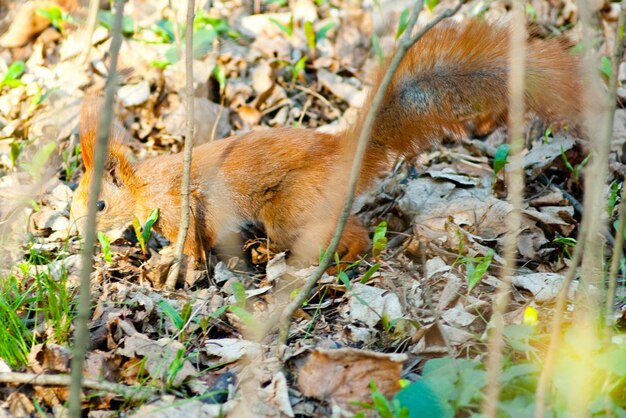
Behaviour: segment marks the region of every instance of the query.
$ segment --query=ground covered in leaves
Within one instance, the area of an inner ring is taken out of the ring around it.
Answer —
[[[84,377],[150,389],[135,395],[98,388],[87,389],[83,404],[90,417],[118,416],[121,412],[134,416],[334,416],[353,412],[384,415],[399,405],[407,406],[413,416],[468,416],[480,409],[486,334],[503,261],[501,252],[511,206],[505,196],[507,128],[500,127],[485,137],[443,143],[409,161],[401,160],[357,205],[357,213],[372,232],[375,254],[333,276],[325,275],[293,321],[284,365],[273,353],[277,307],[286,303],[284,288],[295,279],[307,278],[312,269],[293,271],[278,253],[266,264],[268,251],[261,236],[251,231],[247,259],[213,259],[206,269],[187,269],[183,286],[174,293],[161,290],[173,252],[159,236],[124,239],[108,244],[102,237],[93,268],[91,337]],[[111,11],[100,9],[91,49],[85,48],[86,9],[71,0],[38,0],[0,4],[0,290],[0,375],[9,371],[42,374],[68,374],[80,259],[78,238],[70,234],[69,203],[82,170],[77,137],[78,112],[85,93],[102,93],[109,62]],[[200,2],[194,28],[195,144],[259,128],[294,126],[337,132],[354,120],[370,83],[368,76],[393,44],[412,4],[406,1],[360,2],[337,0],[273,0],[241,4],[237,1]],[[506,317],[507,361],[502,380],[502,416],[526,416],[533,411],[533,393],[554,302],[576,242],[587,152],[586,142],[565,132],[554,132],[529,114],[524,161],[527,181],[512,298]],[[137,160],[181,150],[184,131],[184,62],[178,59],[184,7],[170,8],[167,1],[130,0],[126,6],[119,66],[121,75],[115,113],[132,136],[131,148]],[[68,387],[6,382],[0,385],[0,416],[64,416]],[[529,1],[526,14],[538,37],[565,36],[575,46],[580,40],[576,7],[571,1]],[[624,173],[623,148],[626,138],[626,110],[617,109],[605,213],[612,226]],[[599,47],[608,57],[617,13],[616,4],[597,4]],[[506,1],[470,2],[453,19],[479,15],[491,21],[507,17]],[[566,414],[569,399],[580,395],[569,378],[555,380],[555,409]],[[424,23],[453,2],[443,2],[420,16]],[[574,354],[564,354],[556,369],[572,367]],[[596,409],[618,406],[620,393]],[[620,67],[619,82],[626,82],[626,72]],[[597,64],[608,77],[606,61]],[[605,231],[609,245],[614,231]],[[617,95],[626,99],[626,86]],[[604,374],[617,373],[607,366]]]

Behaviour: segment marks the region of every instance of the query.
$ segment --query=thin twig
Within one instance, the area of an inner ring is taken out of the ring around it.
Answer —
[[[212,142],[216,140],[216,135],[218,126],[223,113],[224,107],[224,97],[222,96],[220,100],[220,107],[218,112],[217,113],[215,121],[214,121],[209,140],[209,142]]]
[[[585,125],[587,132],[594,133],[594,141],[591,141],[592,155],[590,162],[585,169],[585,192],[583,200],[584,217],[588,218],[587,241],[582,261],[581,280],[581,286],[577,294],[578,304],[575,313],[577,317],[575,323],[578,327],[588,323],[590,332],[594,332],[598,329],[591,324],[599,314],[599,295],[598,290],[603,287],[602,278],[603,246],[598,244],[598,238],[606,224],[601,215],[604,208],[604,193],[608,168],[607,164],[612,133],[612,122],[615,103],[614,89],[615,81],[609,88],[610,92],[608,96],[603,93],[604,87],[596,69],[597,55],[594,49],[594,27],[590,2],[582,0],[577,2],[580,14],[580,22],[582,26],[585,60],[584,101],[587,105],[585,111]],[[589,338],[595,338],[590,333]],[[617,75],[613,73],[612,78]]]
[[[171,0],[168,0],[168,7],[173,14],[172,18],[174,31],[174,39],[177,53],[178,57],[181,57],[183,52],[181,38],[179,21],[178,20],[178,9]]]
[[[175,288],[178,278],[182,261],[182,256],[190,221],[190,181],[193,143],[194,121],[193,66],[193,24],[195,12],[195,0],[188,0],[187,6],[185,59],[186,69],[186,134],[184,144],[183,169],[183,173],[181,185],[181,219],[176,244],[174,261],[168,275],[166,282],[166,288],[171,290]]]
[[[86,40],[85,48],[83,51],[83,55],[81,59],[82,64],[86,63],[89,57],[90,52],[92,47],[93,36],[97,22],[97,15],[99,7],[100,1],[98,0],[90,0],[89,4],[87,24],[85,31],[87,35]]]
[[[453,348],[445,331],[441,322],[441,317],[439,309],[433,304],[431,286],[426,285],[423,294],[426,306],[431,312],[431,314],[434,318],[434,322],[441,336],[449,356],[451,358],[455,357]],[[419,243],[420,254],[422,265],[422,273],[425,281],[428,276],[426,254],[426,246],[424,241],[420,240]]]
[[[550,381],[561,339],[560,337],[568,294],[571,284],[576,275],[577,269],[582,259],[586,239],[586,229],[583,222],[579,233],[578,242],[575,247],[570,266],[565,277],[557,298],[551,325],[550,341],[536,389],[535,396],[535,418],[543,418],[545,411],[545,398],[549,391]]]
[[[106,86],[104,103],[98,130],[98,135],[94,155],[93,171],[89,194],[87,218],[85,228],[84,246],[82,254],[82,267],[80,277],[80,285],[76,318],[75,339],[71,367],[71,373],[72,381],[70,386],[69,407],[69,417],[79,418],[81,414],[81,390],[83,366],[89,340],[88,322],[90,318],[90,277],[92,269],[92,260],[96,235],[96,223],[97,203],[101,189],[101,185],[108,145],[114,95],[117,85],[117,62],[122,39],[121,34],[121,27],[125,0],[117,0],[115,6],[115,15],[112,30],[112,40],[110,50],[111,63]]]
[[[66,374],[48,375],[43,374],[8,372],[0,372],[0,383],[11,384],[25,384],[35,386],[70,386],[72,381],[71,376]],[[127,399],[145,399],[155,394],[156,390],[143,386],[130,386],[92,379],[85,378],[82,385],[84,388],[118,394]]]
[[[514,2],[513,15],[511,23],[509,46],[509,103],[510,167],[507,178],[508,197],[512,207],[507,220],[509,228],[506,237],[504,249],[504,267],[501,273],[499,289],[493,303],[493,313],[491,319],[493,326],[489,336],[487,362],[487,383],[482,408],[485,418],[495,418],[497,414],[500,391],[500,376],[502,367],[504,343],[503,339],[504,329],[504,315],[510,299],[511,285],[511,278],[516,266],[517,239],[520,230],[524,188],[524,167],[522,153],[525,145],[524,130],[525,59],[526,53],[525,9],[522,2]]]
[[[626,178],[623,180],[621,198],[618,214],[618,224],[615,233],[615,243],[613,248],[611,265],[609,275],[608,289],[607,289],[605,313],[606,337],[607,341],[612,334],[615,293],[616,289],[616,280],[623,252],[624,236],[624,229],[626,217]]]
[[[599,93],[603,89],[596,73],[592,43],[593,35],[589,6],[585,0],[578,2],[583,32],[583,43],[586,54],[585,70],[586,72],[584,101],[587,105],[585,119],[586,131],[595,133],[597,140],[592,143],[594,147],[591,164],[585,169],[585,190],[583,214],[578,240],[570,267],[558,297],[552,324],[550,343],[539,379],[536,392],[535,417],[543,418],[545,413],[545,398],[550,391],[550,382],[561,340],[561,331],[568,290],[575,275],[577,266],[582,260],[581,281],[577,295],[577,303],[575,327],[580,327],[589,339],[599,338],[594,324],[599,314],[596,297],[588,291],[591,286],[600,289],[602,273],[601,265],[603,257],[601,256],[602,246],[596,243],[604,227],[600,216],[604,206],[602,195],[604,190],[610,138],[612,134],[612,123],[615,104],[615,82],[613,76],[617,74],[617,69],[612,75],[609,87],[610,92],[609,101]],[[588,400],[578,400],[577,411],[570,412],[586,415]]]
[[[615,241],[613,245],[612,261],[610,269],[605,312],[606,335],[607,341],[612,333],[614,304],[617,274],[623,252],[624,236],[624,225],[626,217],[626,180],[622,185],[621,201],[619,206],[618,225],[615,235]],[[626,22],[626,0],[622,0],[615,36],[612,60],[611,75],[609,82],[609,89],[611,109],[610,121],[613,121],[616,103],[617,78],[624,51],[624,29]]]
[[[279,334],[277,346],[279,350],[287,343],[288,338],[290,321],[293,314],[307,298],[310,292],[330,264],[338,247],[345,225],[350,214],[363,159],[373,126],[374,120],[383,100],[394,73],[407,50],[435,25],[442,20],[455,14],[464,4],[463,0],[454,8],[446,10],[439,15],[412,37],[411,33],[417,21],[418,16],[423,6],[424,0],[417,1],[400,42],[398,48],[395,52],[371,103],[361,128],[350,174],[347,193],[345,203],[339,216],[336,228],[330,243],[318,267],[307,280],[298,294],[287,306],[281,316],[279,324]]]

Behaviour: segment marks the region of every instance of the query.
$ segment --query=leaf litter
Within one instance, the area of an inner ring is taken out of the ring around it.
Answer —
[[[254,411],[260,416],[314,416],[354,412],[372,399],[371,381],[389,397],[399,390],[399,379],[420,373],[425,358],[459,356],[480,359],[502,261],[500,255],[510,210],[502,183],[507,169],[495,171],[491,162],[508,135],[500,128],[483,140],[470,137],[425,151],[411,161],[400,161],[358,205],[358,215],[373,231],[381,221],[387,222],[388,241],[376,264],[369,259],[336,277],[325,275],[295,318],[286,352],[288,368],[281,370],[271,349],[278,309],[312,270],[294,270],[259,237],[248,244],[258,260],[253,268],[241,259],[212,260],[204,270],[187,267],[184,288],[174,293],[160,290],[173,256],[165,241],[154,235],[144,256],[132,235],[111,244],[110,262],[101,251],[94,258],[90,346],[84,376],[156,389],[145,404],[128,402],[114,393],[93,392],[84,404],[91,416],[115,416],[120,409],[138,416],[217,416]],[[82,169],[77,144],[77,116],[84,93],[101,92],[108,72],[110,35],[101,14],[86,67],[79,64],[84,54],[81,10],[74,1],[11,1],[1,7],[0,74],[10,74],[11,64],[23,62],[23,75],[6,77],[0,92],[0,227],[3,248],[0,275],[15,277],[23,289],[41,281],[46,271],[53,282],[68,290],[70,304],[76,294],[80,244],[72,235],[68,204]],[[300,126],[336,132],[353,119],[371,84],[368,76],[379,61],[370,44],[374,31],[385,51],[391,49],[401,11],[393,7],[379,16],[341,1],[321,2],[302,0],[291,2],[262,2],[258,11],[227,1],[217,1],[207,10],[194,65],[195,145],[255,129],[279,126]],[[513,279],[515,288],[506,321],[518,325],[528,304],[541,307],[546,325],[579,227],[574,201],[583,194],[578,171],[585,159],[585,145],[570,133],[547,134],[546,128],[528,132],[528,150],[524,157],[527,186],[518,251],[520,269]],[[177,57],[174,14],[165,0],[154,2],[129,1],[127,31],[122,47],[116,115],[133,137],[129,145],[138,160],[181,150],[184,131],[184,63]],[[70,334],[60,339],[51,327],[61,325],[26,305],[16,313],[25,321],[35,322],[27,363],[17,367],[0,362],[3,370],[68,373]],[[0,414],[27,415],[41,408],[57,417],[64,413],[68,388],[4,385],[0,386]],[[617,109],[611,177],[619,182],[623,174],[624,110]],[[568,1],[558,2],[558,17],[544,7],[536,7],[537,18],[560,25],[575,21],[577,8]],[[502,16],[504,2],[496,1],[486,7],[489,18]],[[311,21],[317,44],[312,52],[304,24]]]

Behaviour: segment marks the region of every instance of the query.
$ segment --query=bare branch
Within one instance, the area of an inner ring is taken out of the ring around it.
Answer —
[[[413,36],[411,34],[423,5],[423,0],[416,1],[416,3],[404,33],[370,105],[359,136],[348,184],[348,190],[345,202],[339,217],[336,228],[330,243],[318,267],[307,280],[298,294],[289,304],[282,313],[279,325],[278,349],[287,343],[290,321],[293,314],[303,303],[312,289],[330,264],[338,247],[342,234],[351,211],[363,158],[373,126],[374,120],[384,98],[385,94],[395,72],[407,50],[425,34],[431,28],[442,20],[455,14],[466,1],[460,1],[456,7],[446,10]]]
[[[621,29],[624,25],[626,0],[622,1],[621,9],[614,48],[613,69],[609,83],[609,95],[608,100],[600,93],[603,89],[597,77],[592,45],[593,34],[588,3],[584,0],[578,2],[583,30],[583,43],[586,54],[586,76],[584,102],[588,103],[585,121],[587,131],[597,133],[598,140],[591,145],[595,145],[591,163],[585,171],[585,192],[583,214],[579,235],[570,266],[557,299],[552,325],[550,342],[536,390],[535,418],[543,418],[545,414],[545,399],[550,390],[550,382],[561,340],[561,334],[565,306],[570,285],[575,276],[579,263],[583,260],[582,277],[576,312],[577,317],[576,326],[583,328],[583,332],[594,331],[595,326],[586,326],[596,319],[599,311],[593,307],[593,298],[585,288],[593,285],[600,289],[601,270],[598,266],[602,259],[601,253],[602,246],[597,245],[597,239],[603,231],[604,226],[600,220],[600,214],[603,208],[602,194],[605,186],[606,168],[616,99],[617,67],[623,51],[623,37]],[[597,338],[597,335],[589,334],[586,338]],[[622,246],[619,242],[620,255]],[[619,246],[616,240],[615,249]]]
[[[510,299],[511,283],[511,277],[515,270],[516,264],[517,240],[521,225],[521,217],[524,188],[524,165],[522,153],[525,146],[524,129],[524,110],[526,38],[525,21],[525,9],[522,2],[514,2],[513,17],[511,23],[509,49],[509,121],[510,160],[507,180],[508,197],[512,207],[507,220],[509,228],[506,238],[504,249],[504,256],[505,262],[502,271],[500,285],[496,296],[493,302],[493,313],[491,319],[493,327],[489,336],[487,362],[487,385],[482,407],[484,416],[488,418],[495,418],[497,414],[500,389],[500,379],[503,357],[503,351],[504,315]]]
[[[97,21],[97,17],[99,6],[99,0],[90,0],[88,12],[87,25],[85,29],[86,35],[87,33],[85,47],[81,61],[84,65],[87,61],[92,47],[93,35],[96,27]]]
[[[618,225],[616,233],[612,256],[612,261],[609,276],[609,285],[607,290],[606,309],[605,316],[607,337],[612,334],[613,319],[612,321],[616,284],[616,279],[621,257],[623,253],[624,235],[624,227],[626,216],[626,187],[623,181],[622,187],[621,200],[619,208]],[[611,121],[609,129],[612,129],[612,122],[614,117],[616,102],[616,93],[619,68],[624,52],[624,31],[626,23],[626,0],[622,0],[621,7],[614,42],[611,71],[611,76],[609,81],[610,109],[611,113],[609,119]]]
[[[70,386],[69,409],[69,417],[79,418],[81,414],[81,386],[84,360],[89,341],[89,335],[88,322],[91,316],[90,305],[90,279],[92,268],[92,260],[96,235],[96,224],[97,202],[100,194],[106,154],[112,117],[112,108],[114,96],[117,86],[117,61],[122,39],[121,34],[121,27],[125,0],[117,0],[115,6],[115,15],[112,30],[112,40],[110,50],[111,63],[106,85],[104,102],[101,119],[98,129],[98,136],[94,156],[94,163],[88,203],[88,210],[85,228],[84,247],[82,253],[82,267],[80,277],[80,287],[78,301],[74,346],[71,367],[71,373],[72,381]]]
[[[72,379],[70,375],[63,374],[51,375],[28,373],[6,372],[0,372],[0,383],[11,384],[25,384],[35,386],[71,386]],[[156,391],[144,386],[130,386],[92,379],[85,378],[82,385],[84,388],[113,393],[118,394],[127,399],[145,399],[155,394]]]
[[[560,337],[564,316],[568,293],[571,284],[576,275],[577,269],[581,261],[586,240],[586,227],[584,221],[579,232],[578,242],[575,247],[570,266],[568,270],[557,298],[551,325],[550,343],[545,358],[535,393],[535,418],[543,418],[545,411],[545,398],[548,393],[553,369],[560,344]]]
[[[195,0],[188,0],[187,6],[186,25],[186,38],[185,53],[186,75],[186,132],[184,145],[183,166],[183,174],[181,186],[181,221],[176,243],[175,254],[175,258],[167,277],[166,284],[166,289],[174,289],[179,276],[182,259],[183,250],[187,235],[190,221],[190,183],[193,141],[194,124],[193,87],[193,26],[195,11]]]

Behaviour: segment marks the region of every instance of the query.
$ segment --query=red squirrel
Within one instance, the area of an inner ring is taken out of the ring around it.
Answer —
[[[255,223],[263,227],[272,246],[290,251],[290,260],[313,263],[329,242],[345,197],[348,174],[362,121],[371,100],[371,95],[361,111],[361,120],[339,135],[298,128],[276,128],[254,131],[201,145],[193,150],[191,182],[191,223],[184,251],[198,260],[203,259],[210,248],[236,244],[242,224]],[[358,187],[360,194],[380,175],[386,171],[396,156],[414,154],[440,139],[465,133],[468,126],[490,121],[505,122],[507,114],[509,29],[479,20],[437,25],[410,48],[397,70],[376,118],[365,156]],[[111,133],[102,192],[98,204],[98,229],[106,232],[130,224],[135,216],[144,221],[153,209],[159,208],[160,214],[154,228],[170,240],[175,240],[179,226],[182,154],[166,155],[135,163],[128,159],[124,128],[114,123]],[[573,122],[582,113],[578,94],[581,90],[578,60],[570,54],[562,41],[530,38],[527,45],[525,92],[527,108],[546,119]],[[85,173],[75,193],[71,209],[72,216],[79,220],[85,216],[98,122],[98,107],[88,100],[81,110],[79,130]],[[343,260],[354,260],[367,251],[370,244],[368,230],[353,216],[347,224],[338,252]],[[376,74],[374,86],[382,78],[387,66],[383,64]]]

